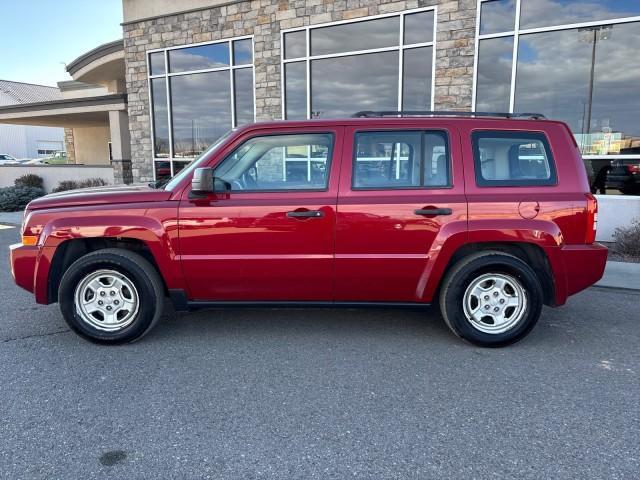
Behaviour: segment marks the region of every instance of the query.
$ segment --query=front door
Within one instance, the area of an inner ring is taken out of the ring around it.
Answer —
[[[179,222],[180,240],[180,257],[188,284],[190,300],[223,301],[329,301],[333,299],[333,257],[339,162],[342,143],[343,128],[314,128],[305,129],[267,130],[252,130],[236,141],[213,161],[216,177],[225,181],[231,188],[228,193],[213,194],[205,199],[189,199],[187,191],[182,197]]]
[[[455,128],[446,124],[439,124],[427,129],[408,124],[400,129],[396,127],[368,128],[346,128],[345,133],[345,144],[339,195],[336,237],[336,301],[396,302],[425,302],[425,292],[431,260],[435,257],[443,239],[457,232],[466,232],[467,207],[465,197],[459,137]]]

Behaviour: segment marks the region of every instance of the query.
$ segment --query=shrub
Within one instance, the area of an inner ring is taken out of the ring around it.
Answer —
[[[0,211],[7,211],[9,212],[22,210],[31,200],[45,195],[43,188],[20,186],[10,187],[0,188]]]
[[[640,258],[640,220],[637,220],[627,227],[620,227],[616,229],[613,235],[616,242],[615,250],[621,254],[633,257]]]
[[[14,180],[14,185],[17,187],[26,187],[43,188],[43,178],[37,175],[33,174],[26,174],[19,177]]]
[[[58,186],[53,189],[52,190],[53,193],[65,191],[72,190],[79,188],[78,182],[77,182],[73,180],[64,180],[59,182]]]
[[[104,179],[100,178],[92,178],[82,181],[66,180],[59,182],[58,186],[53,189],[52,192],[59,192],[76,189],[85,188],[105,186],[108,184]]]

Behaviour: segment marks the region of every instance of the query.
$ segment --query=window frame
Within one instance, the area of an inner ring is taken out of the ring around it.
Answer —
[[[477,4],[473,78],[472,93],[472,111],[476,111],[478,73],[479,48],[481,40],[496,38],[513,37],[513,43],[511,79],[509,91],[509,106],[508,113],[514,113],[519,43],[520,36],[535,33],[544,33],[564,30],[630,23],[640,22],[640,16],[622,17],[610,19],[563,24],[543,27],[525,28],[520,29],[521,11],[522,0],[515,0],[515,11],[514,28],[508,31],[484,34],[480,34],[480,25],[482,4],[499,0],[478,0]],[[610,160],[630,158],[638,158],[638,154],[622,154],[600,155],[586,154],[581,157],[586,160]]]
[[[431,87],[430,110],[434,110],[435,90],[436,49],[437,41],[438,5],[412,9],[395,12],[360,17],[352,19],[328,22],[281,30],[280,35],[280,50],[281,116],[282,120],[286,120],[286,88],[285,65],[292,63],[304,63],[306,73],[306,119],[314,118],[311,108],[311,64],[313,60],[329,59],[359,55],[392,51],[398,52],[398,89],[397,106],[398,110],[402,110],[403,98],[404,62],[404,52],[411,49],[425,47],[432,47],[431,70]],[[311,30],[338,25],[358,23],[388,17],[400,17],[398,46],[386,47],[319,55],[311,55]],[[405,16],[417,13],[433,11],[433,41],[404,45]],[[285,59],[284,39],[286,34],[305,31],[305,56]]]
[[[309,188],[287,189],[233,190],[229,192],[232,195],[242,194],[279,193],[289,193],[328,192],[330,189],[331,169],[334,163],[334,157],[336,150],[336,144],[337,134],[333,131],[314,131],[298,130],[287,133],[282,132],[266,133],[260,133],[245,138],[230,151],[212,167],[215,175],[215,170],[224,164],[224,162],[249,141],[258,138],[280,136],[307,135],[327,135],[331,137],[331,144],[328,151],[326,165],[325,169],[327,173],[326,180],[326,184],[324,188]]]
[[[471,145],[473,153],[474,175],[476,182],[476,186],[481,188],[492,187],[554,187],[558,185],[557,169],[553,152],[547,136],[545,132],[532,130],[491,130],[484,129],[480,130],[472,130],[470,137]],[[513,139],[527,139],[536,140],[541,142],[545,151],[549,169],[549,179],[510,179],[488,180],[483,177],[480,155],[479,140],[482,138]]]
[[[183,162],[188,163],[198,157],[176,157],[174,153],[173,136],[171,85],[170,78],[177,76],[183,76],[201,73],[220,72],[228,71],[230,78],[230,105],[231,121],[230,130],[237,127],[235,80],[235,70],[252,69],[253,123],[257,117],[257,112],[255,90],[256,83],[255,78],[255,42],[254,35],[245,35],[210,41],[178,45],[170,47],[146,50],[145,54],[149,108],[149,119],[153,165],[153,179],[157,180],[155,166],[156,162],[169,161],[171,178],[176,174],[173,162]],[[227,44],[229,51],[229,65],[220,67],[176,72],[169,72],[169,51],[216,44]],[[166,92],[169,153],[167,157],[155,157],[155,133],[153,101],[151,84],[153,79],[164,79],[164,87]],[[252,63],[235,65],[234,60],[235,49],[233,43],[240,40],[251,40],[252,50]],[[151,54],[162,53],[164,61],[164,73],[151,75]]]
[[[353,132],[351,178],[350,185],[352,191],[385,191],[408,190],[417,190],[421,191],[430,190],[444,190],[453,188],[453,171],[452,166],[451,143],[448,130],[441,128],[434,128],[430,129],[420,128],[407,128],[405,129],[358,129]],[[423,157],[420,164],[421,176],[421,184],[424,180],[425,161],[425,134],[434,132],[442,134],[445,142],[445,150],[447,157],[447,184],[436,186],[417,185],[401,186],[381,186],[361,187],[355,186],[357,162],[357,138],[359,134],[368,133],[383,133],[387,134],[395,132],[406,133],[417,132],[421,133],[421,148]]]

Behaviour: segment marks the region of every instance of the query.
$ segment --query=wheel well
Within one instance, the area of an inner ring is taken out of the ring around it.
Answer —
[[[534,271],[538,277],[542,285],[544,296],[544,304],[551,306],[555,304],[555,286],[550,263],[546,254],[542,248],[537,245],[529,243],[488,243],[477,243],[465,245],[457,250],[450,259],[443,276],[461,259],[473,253],[484,251],[498,251],[510,254],[519,258],[527,263]]]
[[[144,257],[158,272],[162,278],[157,264],[154,257],[147,245],[141,240],[126,238],[88,238],[86,239],[78,239],[68,240],[60,244],[56,249],[49,272],[48,291],[48,302],[53,303],[57,302],[58,294],[58,288],[63,275],[72,263],[84,255],[94,251],[109,248],[119,248],[134,252]],[[166,286],[164,286],[165,290],[166,295]]]

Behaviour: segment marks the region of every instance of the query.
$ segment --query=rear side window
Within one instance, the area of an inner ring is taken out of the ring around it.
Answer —
[[[475,131],[472,136],[474,154],[476,182],[480,186],[534,186],[555,185],[557,181],[555,165],[549,144],[545,135],[539,132]]]
[[[449,151],[446,133],[441,131],[386,131],[382,132],[361,132],[356,134],[355,141],[352,184],[354,189],[391,189],[414,188],[431,188],[446,187],[450,185]]]

